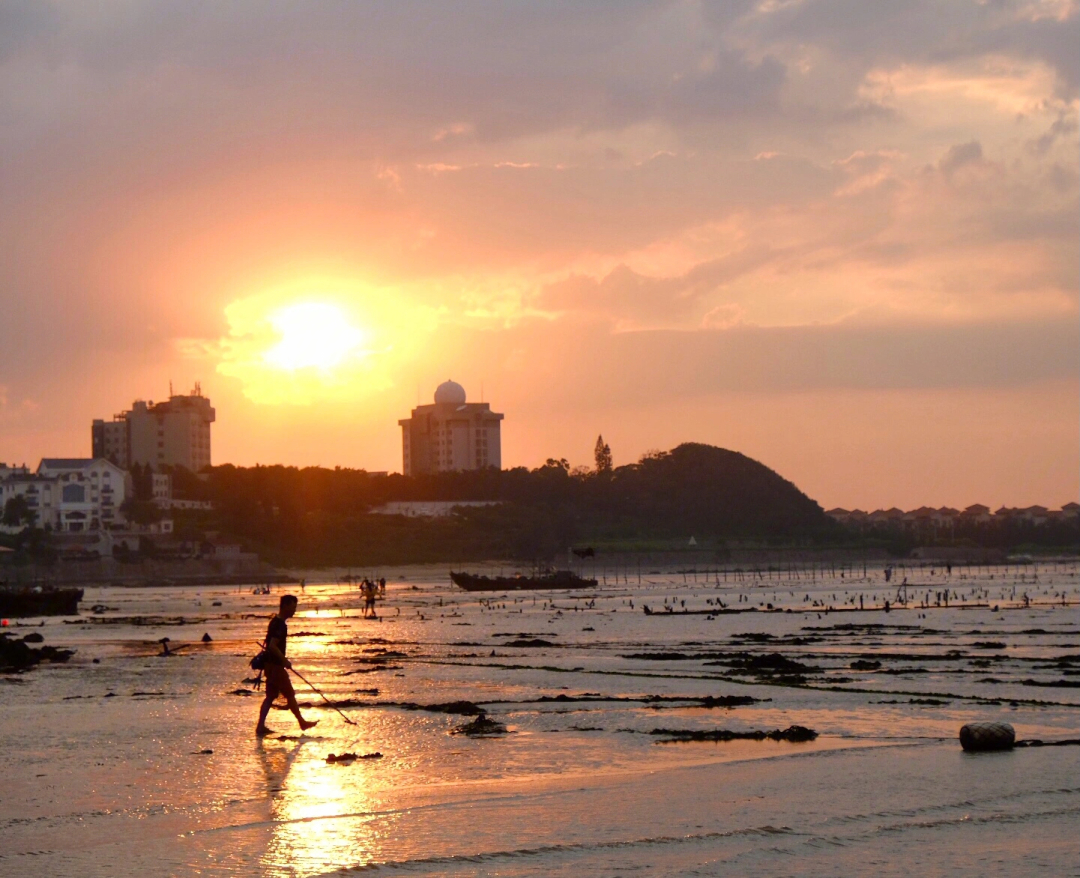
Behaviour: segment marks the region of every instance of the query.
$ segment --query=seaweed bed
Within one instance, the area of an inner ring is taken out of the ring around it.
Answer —
[[[722,742],[736,740],[752,740],[759,741],[768,740],[798,743],[812,741],[819,737],[817,732],[804,726],[793,725],[783,730],[738,732],[726,729],[712,730],[685,730],[656,728],[648,733],[668,739],[659,743],[697,741]]]

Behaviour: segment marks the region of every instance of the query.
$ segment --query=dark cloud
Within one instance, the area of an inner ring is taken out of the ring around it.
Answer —
[[[562,311],[603,319],[649,325],[685,323],[688,318],[700,318],[706,303],[715,304],[715,295],[723,286],[769,262],[778,255],[768,245],[752,245],[724,257],[701,263],[678,277],[650,277],[642,275],[622,264],[599,281],[578,275],[544,287],[535,305],[543,310]]]
[[[782,393],[830,390],[884,390],[1024,387],[1050,381],[1075,381],[1076,353],[1080,344],[1080,327],[1061,321],[1016,324],[869,326],[840,325],[815,327],[763,328],[745,327],[723,330],[629,332],[610,334],[598,329],[561,327],[556,331],[524,328],[497,338],[486,332],[476,335],[477,349],[512,360],[544,356],[549,365],[542,375],[526,378],[525,396],[548,408],[632,407],[648,400],[673,400],[736,393]]]
[[[1056,71],[1062,98],[1075,99],[1080,81],[1080,7],[1071,2],[1064,20],[1047,10],[1037,17],[1035,5],[1021,0],[998,0],[986,3],[941,3],[934,0],[891,0],[887,3],[870,3],[859,0],[807,0],[783,5],[754,19],[753,30],[764,38],[827,46],[837,59],[844,59],[860,68],[907,63],[946,63],[993,54],[1003,54],[1044,63]]]
[[[949,175],[958,169],[965,166],[982,160],[983,155],[981,144],[976,140],[952,146],[939,162],[938,167],[944,174]]]

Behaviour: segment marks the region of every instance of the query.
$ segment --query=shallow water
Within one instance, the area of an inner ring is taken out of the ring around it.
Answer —
[[[1080,747],[1042,747],[995,754],[964,754],[955,736],[965,721],[999,719],[1012,723],[1021,739],[1077,738],[1080,680],[1080,618],[1076,564],[1042,565],[1037,581],[991,570],[980,576],[926,577],[906,608],[880,609],[896,592],[877,573],[869,578],[727,583],[655,574],[581,593],[480,596],[457,591],[441,577],[391,578],[378,620],[361,619],[358,593],[343,584],[308,585],[290,629],[289,653],[299,670],[332,700],[352,699],[347,722],[297,679],[297,694],[319,726],[302,737],[288,712],[271,712],[271,725],[282,734],[259,742],[252,733],[260,695],[237,694],[278,598],[230,588],[89,589],[80,619],[44,619],[46,642],[79,650],[71,663],[1,678],[0,875],[323,875],[346,870],[425,875],[584,875],[970,874],[1079,873]],[[821,733],[814,742],[754,741],[666,743],[652,729],[770,731],[797,724]],[[473,738],[450,734],[472,718],[401,707],[454,700],[477,702],[510,731],[505,736]],[[800,676],[752,673],[738,664],[773,652],[809,667]],[[759,700],[733,708],[703,707],[694,698],[736,695]],[[731,608],[760,610],[714,617],[662,612],[716,608],[720,599]],[[327,754],[377,752],[383,758],[327,765]],[[165,637],[188,646],[171,658],[156,656]],[[955,594],[948,609],[933,603],[946,584]],[[539,638],[550,646],[509,646],[508,642]],[[878,670],[851,669],[858,660],[882,662]]]

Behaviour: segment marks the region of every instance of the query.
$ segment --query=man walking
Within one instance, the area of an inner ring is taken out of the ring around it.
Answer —
[[[267,632],[265,646],[265,697],[261,705],[256,733],[260,738],[272,732],[266,725],[266,718],[273,703],[281,693],[285,696],[290,710],[296,718],[302,731],[315,726],[318,721],[309,721],[304,719],[300,711],[288,671],[292,666],[286,655],[288,630],[286,621],[296,613],[298,601],[296,595],[286,594],[280,598],[278,613],[270,620]]]

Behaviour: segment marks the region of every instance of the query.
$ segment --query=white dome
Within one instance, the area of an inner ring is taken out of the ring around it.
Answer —
[[[466,391],[461,385],[451,380],[447,381],[439,385],[435,392],[434,398],[435,404],[453,404],[458,405],[466,403]]]

